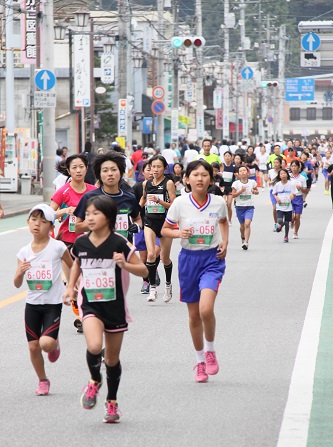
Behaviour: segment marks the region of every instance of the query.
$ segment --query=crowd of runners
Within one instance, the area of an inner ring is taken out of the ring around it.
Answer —
[[[255,147],[242,143],[236,145],[204,139],[201,146],[184,142],[184,147],[168,146],[162,151],[155,151],[152,145],[144,149],[138,144],[128,158],[117,146],[91,157],[81,154],[68,156],[57,164],[58,178],[50,204],[38,204],[29,212],[28,225],[33,240],[19,251],[14,284],[20,288],[25,280],[28,286],[25,313],[26,332],[32,364],[38,378],[37,396],[49,395],[50,382],[46,374],[43,353],[47,353],[50,362],[55,362],[60,356],[59,329],[63,304],[71,306],[75,315],[74,324],[78,332],[84,332],[87,347],[86,357],[90,378],[81,395],[81,405],[86,409],[94,409],[103,381],[101,366],[105,362],[107,391],[103,421],[107,423],[119,422],[121,413],[118,407],[117,394],[121,376],[120,352],[124,333],[131,321],[126,300],[130,273],[142,278],[141,294],[146,294],[148,303],[156,302],[161,278],[165,279],[163,301],[168,304],[173,297],[172,283],[177,277],[180,287],[180,300],[187,304],[190,332],[196,357],[195,380],[199,383],[207,382],[209,375],[218,374],[219,366],[214,345],[216,322],[214,312],[215,299],[224,274],[229,232],[235,214],[239,223],[242,250],[248,251],[255,206],[255,195],[268,193],[272,204],[272,230],[284,233],[283,243],[288,243],[290,229],[294,239],[298,239],[302,213],[307,204],[307,196],[321,174],[325,177],[323,194],[328,194],[333,167],[332,148],[329,143],[290,141],[274,144],[259,144]],[[179,238],[181,247],[176,275],[170,255],[173,238]],[[133,168],[136,183],[131,186],[124,179]],[[164,273],[160,278],[158,268],[162,261]],[[60,227],[54,235],[56,218],[60,221]],[[5,213],[0,206],[0,218]]]

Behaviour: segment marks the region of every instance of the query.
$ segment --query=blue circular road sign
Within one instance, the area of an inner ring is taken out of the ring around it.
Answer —
[[[53,72],[49,70],[43,69],[42,68],[35,76],[35,84],[38,89],[44,91],[51,90],[54,86],[56,82],[56,78]]]
[[[253,70],[249,67],[244,67],[241,72],[241,75],[244,80],[248,80],[252,79],[254,74]]]
[[[302,37],[301,42],[302,48],[306,51],[313,52],[318,50],[320,46],[321,42],[319,35],[311,32],[306,34]]]
[[[156,114],[162,114],[165,110],[165,105],[163,101],[157,100],[153,102],[151,108],[153,113]]]

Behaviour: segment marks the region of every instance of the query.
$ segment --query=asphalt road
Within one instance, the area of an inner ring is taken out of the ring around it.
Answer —
[[[216,349],[220,365],[220,374],[210,377],[208,384],[195,384],[193,368],[195,359],[188,329],[186,306],[178,301],[179,291],[176,268],[173,274],[174,299],[166,305],[162,300],[162,286],[156,303],[148,304],[145,296],[140,294],[141,280],[133,276],[127,301],[134,321],[125,337],[121,358],[123,371],[118,398],[123,415],[120,425],[103,424],[105,385],[101,390],[99,402],[93,411],[83,410],[80,405],[81,390],[89,378],[85,357],[84,336],[77,334],[72,324],[73,315],[68,307],[64,308],[60,336],[62,353],[56,364],[46,364],[46,370],[51,383],[51,394],[46,397],[35,397],[37,379],[31,365],[24,330],[24,299],[8,300],[26,290],[24,285],[19,291],[13,287],[17,251],[31,239],[25,227],[26,215],[0,221],[1,272],[0,321],[0,377],[2,388],[0,409],[1,419],[0,446],[51,447],[63,445],[96,447],[109,443],[118,446],[158,447],[180,446],[267,447],[276,446],[287,398],[290,381],[325,229],[332,214],[330,198],[324,195],[322,180],[309,195],[307,208],[304,212],[298,240],[290,239],[290,244],[283,244],[283,234],[273,233],[272,213],[267,189],[257,197],[249,249],[246,253],[241,248],[238,224],[234,216],[231,228],[226,272],[216,303],[217,330]],[[176,267],[180,242],[175,241],[172,250],[172,258]],[[164,280],[164,273],[160,265],[160,275]]]

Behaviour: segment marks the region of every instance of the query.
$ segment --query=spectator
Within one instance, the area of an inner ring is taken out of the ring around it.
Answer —
[[[176,155],[173,149],[171,149],[170,144],[169,142],[165,143],[165,149],[163,150],[161,155],[165,158],[168,164],[168,171],[167,169],[166,173],[172,173],[173,171],[173,166],[176,160]]]
[[[138,182],[139,172],[137,165],[138,165],[138,162],[142,160],[143,151],[141,145],[136,145],[138,146],[133,145],[133,152],[131,157],[131,161],[133,165],[133,167],[135,178],[135,182]]]

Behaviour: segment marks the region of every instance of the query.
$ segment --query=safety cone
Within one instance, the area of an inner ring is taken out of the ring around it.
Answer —
[[[260,177],[258,174],[256,177],[257,187],[261,187],[262,186],[260,181]]]

